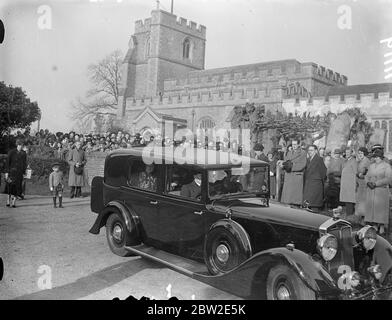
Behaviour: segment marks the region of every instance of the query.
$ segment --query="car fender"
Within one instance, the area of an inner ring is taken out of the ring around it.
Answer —
[[[284,247],[279,247],[266,250],[257,253],[232,270],[222,275],[214,276],[213,275],[195,274],[193,277],[198,280],[207,283],[220,289],[248,299],[266,299],[265,291],[269,272],[272,267],[279,264],[284,264],[290,267],[306,285],[308,287],[315,292],[317,297],[337,297],[341,292],[328,272],[321,263],[316,261],[310,256],[302,251],[295,249],[288,249]]]
[[[122,216],[125,222],[127,229],[134,239],[140,239],[140,220],[138,216],[135,211],[131,209],[125,204],[118,201],[110,201],[106,206],[99,214],[94,224],[89,232],[93,234],[99,234],[100,230],[106,223],[106,221],[110,214],[114,212],[114,211],[118,211]]]
[[[373,250],[373,255],[372,264],[376,264],[380,265],[382,272],[382,277],[379,282],[383,283],[385,279],[385,278],[389,272],[392,272],[392,245],[386,240],[382,237],[377,235],[377,239],[376,244]]]
[[[326,294],[337,291],[338,289],[335,282],[331,276],[321,263],[313,259],[309,254],[297,249],[290,249],[281,247],[267,250],[255,255],[251,260],[265,260],[268,256],[270,262],[269,265],[273,265],[275,263],[284,263],[290,267],[309,288],[316,292],[317,295]]]
[[[252,256],[252,248],[249,235],[248,234],[244,228],[238,223],[230,219],[221,219],[212,224],[209,230],[211,231],[213,229],[218,227],[222,227],[224,228],[232,234],[242,245],[248,256]]]

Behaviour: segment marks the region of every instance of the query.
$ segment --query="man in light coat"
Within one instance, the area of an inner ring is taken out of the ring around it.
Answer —
[[[354,214],[354,209],[356,201],[356,181],[357,167],[358,165],[356,159],[353,155],[352,149],[347,148],[345,154],[346,152],[346,159],[343,165],[341,179],[340,192],[340,196],[339,198],[340,202],[344,202],[346,207],[346,215],[349,216]]]
[[[85,152],[81,149],[81,145],[80,141],[76,141],[73,149],[69,151],[68,158],[68,162],[70,166],[69,171],[69,179],[68,183],[71,188],[70,198],[79,197],[81,196],[81,187],[85,185],[85,180],[84,167],[87,161],[85,154]]]
[[[306,152],[300,148],[298,140],[292,140],[292,150],[287,152],[286,156],[284,158],[284,162],[290,161],[292,165],[291,170],[285,170],[284,178],[284,182],[281,200],[282,204],[283,203],[289,204],[293,206],[300,207],[303,203],[303,192],[304,176],[304,172],[306,165]],[[285,167],[282,162],[280,164],[283,168]]]

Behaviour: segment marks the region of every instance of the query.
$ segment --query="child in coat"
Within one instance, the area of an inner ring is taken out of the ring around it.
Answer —
[[[62,201],[62,195],[64,187],[63,178],[63,174],[60,170],[60,164],[56,163],[52,166],[52,168],[53,172],[49,175],[49,186],[53,199],[54,208],[57,208],[56,201],[58,196],[59,200],[59,208],[63,208]]]

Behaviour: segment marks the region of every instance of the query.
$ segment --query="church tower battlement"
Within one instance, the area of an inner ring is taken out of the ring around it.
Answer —
[[[162,10],[152,10],[151,17],[144,20],[139,20],[135,22],[135,32],[131,37],[129,43],[129,49],[123,63],[123,76],[121,88],[121,94],[125,103],[127,97],[139,98],[156,96],[162,94],[164,90],[164,79],[179,78],[183,77],[191,71],[204,70],[205,60],[206,27],[193,22]],[[121,111],[122,115],[125,111],[125,105]]]

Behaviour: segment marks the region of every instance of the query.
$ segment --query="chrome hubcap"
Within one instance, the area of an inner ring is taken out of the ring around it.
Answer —
[[[280,300],[290,300],[290,293],[288,289],[285,285],[280,285],[278,289],[277,290],[277,299]]]
[[[122,237],[122,233],[123,231],[121,226],[117,225],[113,228],[113,238],[118,241],[121,241]]]
[[[217,247],[216,251],[216,255],[218,260],[222,263],[226,263],[228,261],[229,257],[229,250],[227,246],[223,244],[221,244]]]

